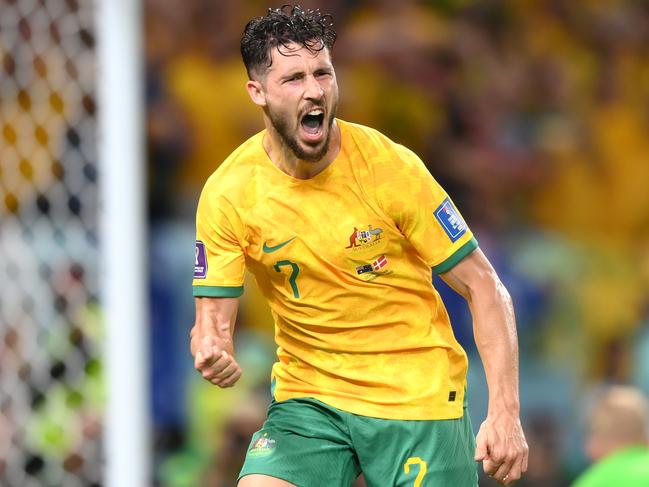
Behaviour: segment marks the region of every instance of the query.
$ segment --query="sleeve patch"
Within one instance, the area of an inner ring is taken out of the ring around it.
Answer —
[[[195,264],[193,277],[196,279],[205,279],[207,275],[207,257],[205,247],[203,242],[199,240],[196,240],[195,245]]]
[[[467,229],[467,226],[457,210],[452,203],[449,198],[446,198],[438,208],[434,212],[436,218],[451,241],[451,242],[455,242],[464,235]]]

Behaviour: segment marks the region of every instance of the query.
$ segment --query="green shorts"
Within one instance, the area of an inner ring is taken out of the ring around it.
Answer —
[[[474,487],[478,485],[477,465],[474,460],[475,440],[466,407],[462,418],[451,420],[389,420],[366,417],[344,412],[313,399],[304,398],[272,403],[262,429],[253,435],[239,478],[252,474],[263,474],[285,480],[299,487],[349,487],[362,471],[368,487]]]

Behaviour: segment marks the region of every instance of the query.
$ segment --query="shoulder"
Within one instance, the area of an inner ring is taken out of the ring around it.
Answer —
[[[197,222],[215,218],[221,215],[232,221],[244,221],[247,209],[257,200],[254,196],[258,192],[255,188],[260,184],[258,174],[265,154],[262,144],[263,130],[246,141],[228,156],[225,160],[210,176],[204,185],[199,198],[197,210]]]
[[[362,157],[353,157],[356,172],[359,165],[365,167],[371,183],[382,195],[384,190],[389,194],[402,191],[410,191],[414,184],[428,187],[435,186],[434,179],[422,161],[413,151],[389,138],[378,130],[361,125],[344,122],[341,126],[343,130],[347,130],[354,142],[353,150]]]
[[[379,131],[373,128],[364,125],[338,120],[342,129],[347,131],[359,149],[368,151],[387,150],[393,150],[397,144],[388,137]]]
[[[619,485],[647,485],[646,482],[649,481],[649,450],[644,447],[632,447],[612,454],[589,467],[576,481],[572,487],[603,487],[611,485],[617,485],[616,480],[620,481]]]
[[[205,184],[202,191],[201,198],[208,195],[215,196],[220,195],[227,196],[231,198],[244,191],[256,172],[260,165],[260,160],[264,155],[262,144],[263,131],[250,138],[233,151],[214,172],[210,175]]]
[[[604,487],[608,483],[610,472],[610,468],[607,462],[603,461],[592,465],[583,472],[574,482],[571,487]]]
[[[359,124],[341,121],[342,129],[348,131],[355,144],[357,149],[363,154],[365,158],[373,163],[373,165],[400,166],[404,165],[413,167],[422,165],[421,159],[412,151],[406,147],[394,141],[387,136],[376,129]]]

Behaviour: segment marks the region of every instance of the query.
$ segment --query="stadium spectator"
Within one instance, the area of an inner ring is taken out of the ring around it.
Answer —
[[[598,400],[589,416],[587,436],[585,446],[589,458],[595,463],[574,482],[573,487],[607,487],[611,486],[642,487],[649,485],[649,403],[639,390],[626,386],[614,386],[607,389]]]

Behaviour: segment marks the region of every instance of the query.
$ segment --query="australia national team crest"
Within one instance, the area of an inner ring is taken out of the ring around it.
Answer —
[[[349,238],[348,245],[344,248],[354,251],[367,249],[379,244],[383,238],[383,228],[374,228],[371,224],[366,227],[360,229],[355,226]]]
[[[436,218],[451,241],[455,242],[467,231],[467,226],[449,198],[446,198],[438,208],[434,212]]]
[[[259,457],[271,455],[275,450],[276,444],[276,440],[272,439],[266,431],[253,442],[252,446],[248,452],[249,456]]]
[[[380,276],[391,274],[392,271],[386,268],[388,265],[388,258],[380,252],[386,252],[385,244],[386,240],[383,229],[370,224],[364,227],[354,227],[348,238],[348,245],[344,248],[353,255],[347,255],[353,263],[356,274],[364,281],[371,281]]]

